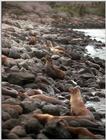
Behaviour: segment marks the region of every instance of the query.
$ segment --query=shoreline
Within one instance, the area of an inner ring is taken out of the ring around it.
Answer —
[[[54,122],[50,124],[46,123],[45,125],[37,119],[33,118],[33,113],[46,113],[59,116],[70,115],[69,96],[68,89],[77,85],[81,87],[81,92],[85,105],[88,101],[99,103],[101,98],[105,100],[105,92],[101,89],[105,89],[105,61],[97,57],[93,58],[88,55],[85,56],[86,50],[87,45],[92,42],[97,44],[97,47],[101,48],[105,44],[94,40],[90,39],[90,37],[78,32],[74,31],[70,28],[70,30],[60,27],[59,29],[57,25],[49,24],[47,25],[35,22],[35,20],[26,20],[28,15],[22,15],[25,17],[22,19],[19,17],[13,18],[13,15],[4,15],[2,22],[2,87],[2,139],[39,139],[62,138],[73,138],[80,139],[80,136],[76,136],[71,135],[65,130],[58,126]],[[80,126],[88,128],[97,135],[99,140],[99,134],[103,139],[105,136],[105,123],[101,120],[105,118],[105,113],[97,111],[93,106],[87,107],[93,114],[98,124],[98,128],[95,128],[95,125],[88,123],[88,125],[82,121],[78,122],[69,122],[77,127]],[[46,71],[45,66],[45,59],[48,54],[51,57],[54,65],[60,69],[65,73],[64,79],[54,78]],[[54,97],[64,103],[64,105],[60,105],[49,103],[50,102],[35,99],[33,100],[28,100],[32,95],[41,94],[42,96],[42,92],[45,95]],[[22,93],[26,94],[25,98]],[[51,45],[50,48],[47,46]]]

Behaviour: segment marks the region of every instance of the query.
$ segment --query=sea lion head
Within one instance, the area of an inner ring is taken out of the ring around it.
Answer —
[[[71,94],[75,94],[80,92],[80,88],[81,87],[77,86],[73,88],[69,88],[69,93]]]
[[[2,64],[6,64],[7,62],[8,57],[4,55],[2,55]]]

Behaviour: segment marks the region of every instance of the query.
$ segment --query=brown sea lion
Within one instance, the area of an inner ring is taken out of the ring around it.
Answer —
[[[86,107],[82,98],[81,93],[79,87],[74,87],[76,88],[69,88],[70,98],[71,110],[74,115],[83,117],[94,121],[94,119],[95,121],[94,116],[90,110],[86,108]]]
[[[57,54],[62,54],[60,53],[64,54],[65,53],[65,49],[62,47],[58,45],[54,45],[53,42],[49,41],[46,41],[46,45],[45,46],[50,49],[50,51]]]
[[[2,65],[3,65],[7,66],[16,64],[16,63],[15,59],[7,57],[8,56],[2,55],[1,59],[2,61]]]
[[[64,102],[63,102],[58,99],[57,99],[54,97],[49,96],[42,94],[35,95],[29,96],[25,93],[21,93],[20,91],[19,96],[19,97],[23,98],[21,99],[27,98],[31,100],[36,99],[38,99],[42,101],[46,101],[46,102],[54,104],[65,105]],[[37,93],[37,92],[36,91],[36,93]]]
[[[29,37],[29,43],[27,44],[31,45],[35,45],[37,40],[37,38],[35,34]]]
[[[45,68],[46,73],[53,78],[58,79],[64,79],[65,75],[65,72],[60,69],[55,65],[53,65],[53,62],[51,58],[50,57],[46,57],[46,61]]]
[[[28,97],[31,99],[39,99],[43,101],[45,101],[49,103],[55,104],[64,105],[64,102],[60,101],[60,100],[55,98],[55,97],[48,96],[43,94],[39,95],[35,95]]]
[[[5,65],[9,64],[8,63],[8,57],[4,55],[2,55],[1,60],[2,60],[2,64]]]
[[[69,126],[67,122],[62,120],[62,121],[59,122],[61,125],[71,133],[75,134],[76,135],[88,136],[88,137],[93,139],[97,139],[97,136],[96,136],[86,128],[84,127],[75,127]]]
[[[90,120],[89,120],[82,116],[56,116],[49,114],[42,114],[38,113],[40,114],[34,114],[33,117],[38,119],[39,120],[43,122],[48,122],[56,120],[60,121],[63,120],[69,121],[76,120],[76,121],[81,120],[91,124],[97,126],[97,123],[93,122]]]

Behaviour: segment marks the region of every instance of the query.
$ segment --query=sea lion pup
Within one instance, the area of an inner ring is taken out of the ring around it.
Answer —
[[[87,136],[90,138],[95,139],[97,139],[97,136],[96,136],[86,128],[84,127],[75,127],[69,126],[67,122],[63,120],[59,121],[61,122],[57,122],[62,125],[62,127],[66,129],[71,133],[78,135]]]
[[[53,65],[53,62],[51,58],[52,57],[46,56],[46,60],[45,69],[46,73],[51,77],[57,79],[64,79],[65,76],[65,72],[60,69],[55,65]]]
[[[95,121],[95,119],[91,111],[87,109],[81,96],[81,93],[79,87],[78,86],[74,88],[69,88],[70,97],[71,111],[73,114],[82,118],[85,118],[90,120]]]
[[[19,96],[19,97],[23,98],[21,99],[28,98],[30,100],[38,99],[42,101],[46,101],[46,102],[54,104],[65,105],[65,103],[61,101],[60,100],[55,98],[55,97],[48,96],[43,94],[33,95],[34,96],[29,96],[25,93],[21,93],[20,91]]]
[[[60,101],[60,100],[55,98],[55,97],[48,96],[43,94],[39,94],[41,95],[35,95],[28,97],[31,99],[39,99],[43,101],[45,101],[49,103],[63,105],[65,105],[64,102]]]
[[[33,33],[28,39],[29,42],[27,43],[30,45],[35,45],[37,41],[37,38],[36,33]]]
[[[59,54],[60,53],[64,54],[65,53],[65,49],[64,48],[59,46],[59,45],[56,44],[56,46],[52,44],[54,43],[52,42],[47,40],[46,43],[46,45],[45,46],[50,49],[51,52]]]

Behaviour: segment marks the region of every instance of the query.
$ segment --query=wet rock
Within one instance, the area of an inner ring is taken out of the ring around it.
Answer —
[[[100,113],[96,112],[93,113],[93,114],[95,118],[95,119],[100,121],[101,120],[101,116]]]
[[[99,57],[95,57],[94,60],[94,62],[98,64],[102,67],[105,68],[105,60],[100,59]]]
[[[105,98],[105,93],[101,92],[96,92],[95,95],[96,96],[103,98]]]
[[[100,100],[98,96],[94,96],[96,97],[91,97],[90,96],[89,101],[99,102]]]
[[[18,85],[23,85],[33,82],[35,80],[35,76],[33,74],[26,72],[12,72],[14,73],[10,73],[8,77],[8,82]]]
[[[11,133],[13,133],[21,137],[26,136],[26,132],[23,126],[18,125],[14,127],[10,132]]]
[[[18,125],[20,124],[18,123],[20,123],[18,119],[10,119],[2,123],[2,128],[5,129],[11,130],[13,128]]]
[[[5,121],[10,119],[11,117],[8,112],[2,111],[2,120]]]
[[[25,124],[25,128],[27,133],[37,133],[35,134],[39,133],[39,132],[43,127],[40,122],[36,119],[32,119],[26,122],[28,123]]]
[[[94,112],[95,119],[100,120],[103,118],[105,118],[105,113],[98,112]]]
[[[95,108],[93,107],[86,107],[92,112],[96,112]]]
[[[39,109],[41,105],[39,101],[38,100],[32,101],[28,100],[30,101],[23,101],[22,100],[21,105],[23,109],[24,113],[28,113],[33,111],[37,109],[38,107]]]
[[[2,95],[5,95],[10,96],[16,98],[18,96],[18,92],[14,89],[8,87],[6,88],[2,87]]]

